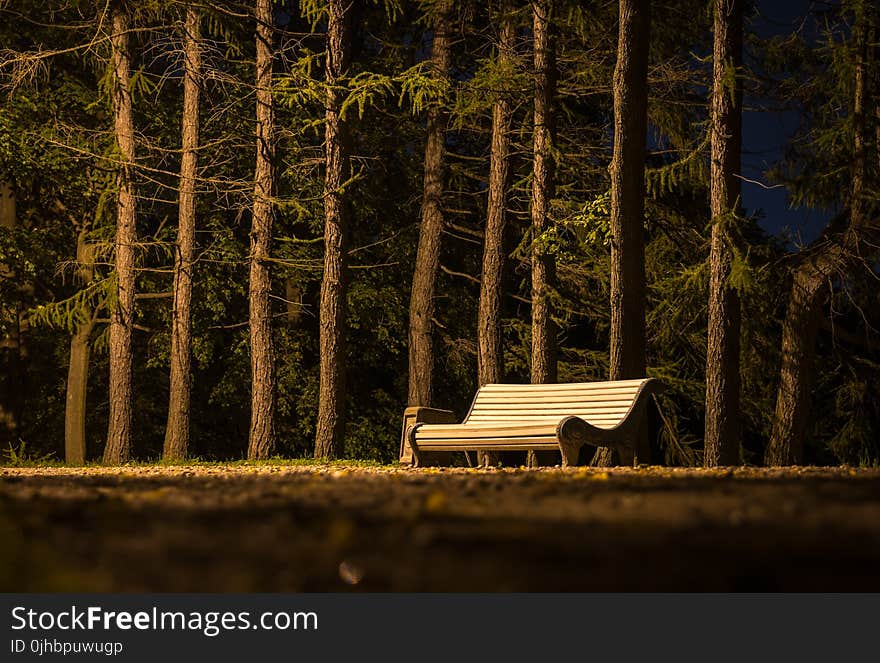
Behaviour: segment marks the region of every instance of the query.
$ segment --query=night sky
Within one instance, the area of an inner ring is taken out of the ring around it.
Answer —
[[[798,126],[799,118],[795,112],[761,110],[761,100],[746,96],[743,123],[743,176],[770,186],[763,173],[781,157],[786,142]],[[831,214],[828,210],[790,207],[786,191],[782,188],[766,189],[762,186],[744,181],[742,192],[744,205],[748,214],[758,214],[763,228],[776,236],[786,232],[798,243],[807,243],[816,237]],[[747,28],[761,37],[791,33],[809,9],[810,0],[757,0],[757,13]]]

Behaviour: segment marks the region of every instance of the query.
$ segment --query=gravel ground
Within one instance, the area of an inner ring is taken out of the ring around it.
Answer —
[[[245,465],[104,468],[0,468],[0,589],[7,591],[656,591],[880,590],[880,470],[801,468],[781,470],[590,469],[420,469],[335,465]]]

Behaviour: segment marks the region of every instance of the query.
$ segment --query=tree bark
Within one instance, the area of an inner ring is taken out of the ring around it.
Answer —
[[[742,121],[742,88],[741,84],[743,0],[715,0],[713,88],[712,95],[710,201],[712,220],[706,378],[706,405],[704,463],[706,467],[724,466],[740,464],[740,330],[741,308],[738,292],[730,285],[732,254],[731,243],[735,241],[735,234],[729,230],[739,217],[740,181],[736,176],[741,168]]]
[[[620,380],[645,377],[646,367],[644,232],[643,226],[645,185],[644,181],[647,121],[647,68],[650,31],[650,0],[620,0],[618,49],[613,81],[614,113],[614,147],[611,167],[611,325],[610,380]],[[647,436],[643,431],[634,440],[635,456],[648,459]],[[614,455],[609,448],[599,448],[593,463],[608,465],[615,463]],[[635,459],[620,457],[621,462],[628,463]]]
[[[121,161],[117,182],[117,224],[115,242],[116,300],[112,305],[109,334],[109,425],[103,460],[104,464],[119,464],[129,460],[131,444],[132,406],[132,335],[135,299],[136,201],[133,184],[135,155],[134,131],[130,88],[129,19],[123,3],[113,3],[112,16],[112,52],[114,71],[113,103],[115,122],[115,136]]]
[[[493,113],[487,207],[487,218],[485,231],[477,325],[478,347],[478,385],[503,382],[502,301],[504,261],[504,235],[508,194],[510,163],[509,150],[510,104],[503,91],[493,105]],[[498,59],[502,69],[510,64],[514,55],[515,33],[508,2],[502,0],[499,5]],[[479,465],[490,466],[498,464],[500,456],[497,452],[478,452]]]
[[[803,443],[808,416],[815,349],[821,307],[825,297],[826,278],[821,269],[811,262],[800,266],[795,272],[783,328],[782,347],[782,361],[771,437],[765,456],[765,465],[787,465],[799,463],[802,457]]]
[[[434,301],[442,233],[444,221],[442,205],[447,114],[442,101],[429,108],[427,115],[427,136],[424,161],[424,177],[419,238],[410,303],[409,330],[409,361],[408,406],[431,406],[433,397],[433,379],[434,367],[433,334]],[[449,76],[452,11],[452,0],[441,0],[436,10],[431,58],[434,76],[444,78]]]
[[[269,260],[271,255],[274,207],[272,199],[274,188],[275,130],[274,106],[272,96],[272,69],[274,24],[271,0],[256,0],[256,156],[252,227],[250,235],[249,321],[252,379],[251,421],[248,452],[248,459],[266,459],[275,448],[274,416],[276,393],[275,358],[271,322],[271,307],[270,303],[271,281]]]
[[[0,226],[10,230],[14,229],[16,221],[16,201],[14,192],[10,183],[5,181],[0,181]]]
[[[552,318],[550,295],[555,285],[555,257],[541,246],[537,240],[551,226],[550,203],[555,191],[555,164],[552,150],[555,138],[552,106],[555,86],[555,55],[550,26],[554,0],[534,0],[532,4],[533,14],[534,101],[533,132],[533,177],[531,195],[531,220],[534,243],[531,259],[532,282],[531,287],[532,312],[531,329],[532,339],[530,375],[532,384],[557,382],[556,328]]]
[[[788,465],[801,463],[808,420],[816,339],[822,307],[827,300],[832,280],[844,276],[847,269],[860,262],[866,243],[876,246],[880,233],[877,220],[869,211],[866,183],[867,163],[868,128],[865,116],[868,97],[867,83],[868,59],[872,53],[867,44],[867,16],[864,6],[858,6],[853,31],[856,58],[854,70],[855,81],[852,111],[853,121],[853,154],[848,225],[838,237],[821,237],[814,247],[805,251],[805,256],[795,270],[783,330],[780,376],[772,430],[765,456],[765,465]]]
[[[478,318],[478,385],[501,382],[503,378],[502,309],[502,282],[504,266],[504,235],[508,194],[510,163],[509,151],[510,103],[503,95],[493,104],[493,115],[487,207],[487,218],[485,231]],[[500,21],[498,55],[502,69],[512,61],[515,35],[508,2],[502,2],[499,9]]]
[[[346,259],[347,229],[349,212],[347,195],[343,189],[350,176],[350,167],[347,128],[341,115],[344,93],[338,89],[339,81],[346,76],[350,57],[349,28],[352,0],[330,0],[325,75],[327,90],[325,120],[325,179],[324,198],[325,220],[325,250],[323,276],[321,285],[319,321],[320,327],[320,366],[319,403],[314,456],[318,458],[340,458],[344,452],[344,423],[345,378],[344,331],[346,312]]]
[[[550,204],[555,192],[555,164],[553,155],[554,133],[553,100],[555,89],[555,51],[550,22],[554,11],[554,0],[532,0],[533,26],[533,59],[534,93],[533,126],[533,175],[531,193],[531,230],[533,238],[531,257],[531,342],[530,381],[534,384],[557,382],[556,326],[552,318],[551,294],[555,285],[555,256],[543,248],[538,239],[551,227]],[[528,451],[527,466],[551,463],[555,453]]]
[[[185,69],[182,123],[182,155],[180,175],[178,239],[176,249],[174,271],[169,405],[163,453],[164,459],[184,459],[188,454],[190,442],[190,427],[192,319],[192,298],[196,227],[196,185],[199,136],[199,108],[201,75],[200,30],[201,17],[197,8],[191,5],[186,9],[184,54]]]
[[[83,311],[83,319],[77,325],[70,343],[69,367],[66,388],[65,433],[65,462],[70,465],[82,465],[86,458],[86,411],[90,353],[90,336],[95,324],[95,316],[93,311]],[[79,230],[77,240],[77,280],[83,285],[89,284],[93,276],[94,264],[91,248],[86,241],[88,229],[85,223]]]
[[[18,444],[21,404],[22,357],[20,315],[20,307],[17,301],[13,306],[3,306],[0,313],[9,320],[11,332],[8,337],[0,339],[0,360],[4,369],[2,384],[0,388],[0,442],[7,444]],[[15,230],[17,217],[15,195],[11,183],[0,181],[0,226],[10,232]],[[16,279],[15,275],[9,265],[0,264],[0,278]]]

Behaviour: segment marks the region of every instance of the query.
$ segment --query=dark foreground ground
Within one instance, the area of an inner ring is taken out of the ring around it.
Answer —
[[[606,471],[587,469],[498,470],[365,468],[338,466],[239,466],[218,466],[63,469],[0,468],[0,591],[110,590],[115,591],[490,591],[645,590],[880,590],[880,470],[821,469],[709,471],[656,468]]]

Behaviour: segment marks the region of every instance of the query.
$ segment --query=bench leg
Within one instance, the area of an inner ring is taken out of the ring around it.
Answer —
[[[546,466],[553,466],[561,464],[558,451],[538,450],[528,450],[526,462],[528,468],[534,468]]]
[[[539,465],[537,454],[534,450],[527,450],[526,467],[533,468],[538,467]]]
[[[450,465],[452,461],[452,451],[422,451],[416,443],[414,434],[409,437],[409,445],[412,450],[412,462],[411,467],[426,467],[429,465]]]
[[[582,445],[581,444],[560,440],[559,444],[562,458],[562,467],[569,467],[576,466],[578,462],[579,451]]]
[[[419,467],[424,465],[422,461],[421,455],[417,447],[414,443],[410,442],[411,454],[411,467]]]
[[[557,427],[557,438],[562,456],[562,467],[568,467],[577,465],[580,448],[589,441],[589,426],[581,419],[573,416],[564,418]]]

